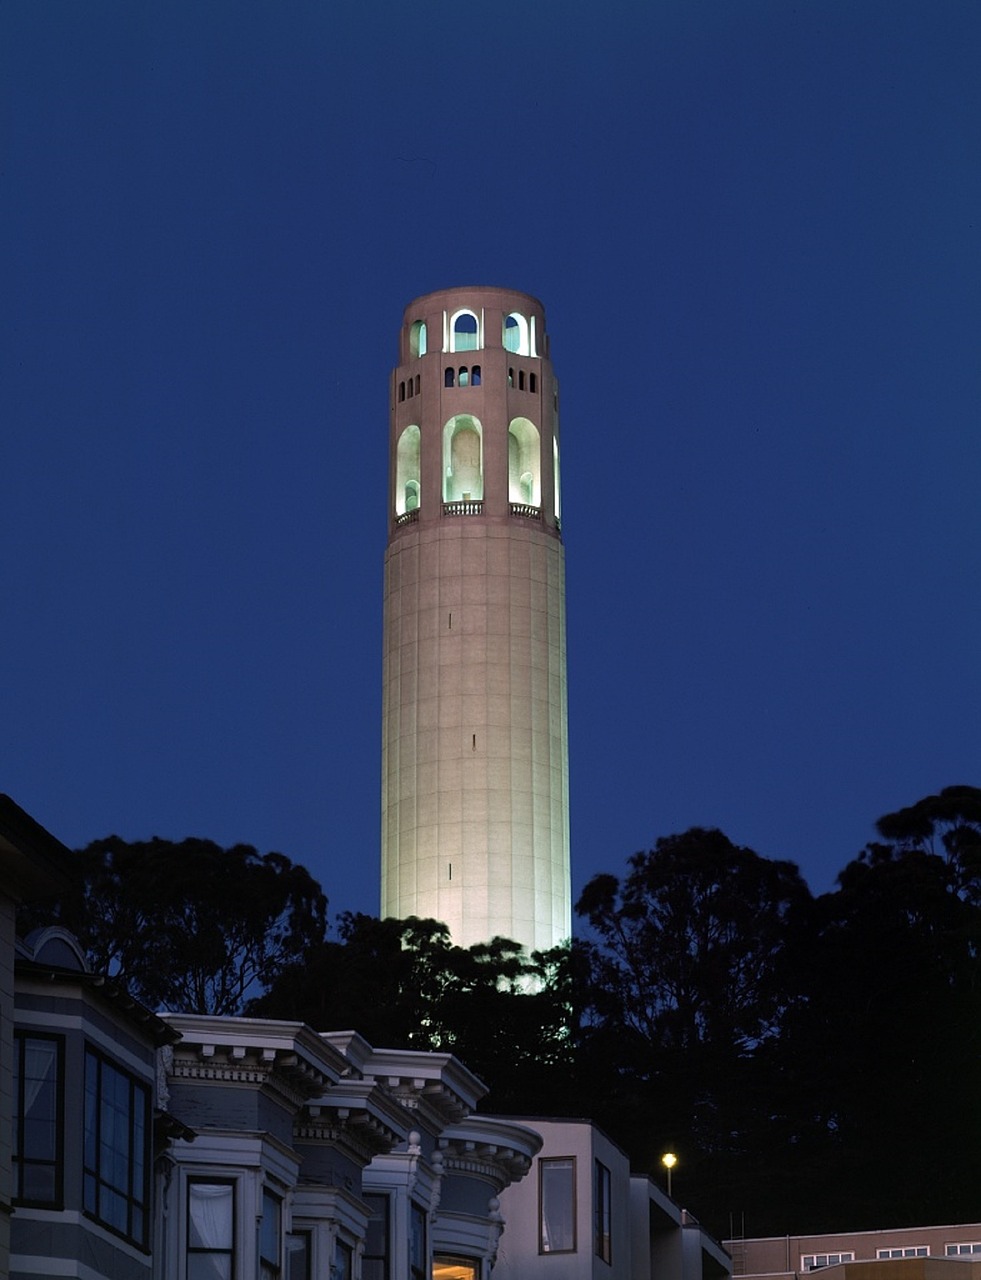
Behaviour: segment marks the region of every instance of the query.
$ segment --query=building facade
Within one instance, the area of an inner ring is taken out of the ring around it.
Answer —
[[[832,1268],[838,1280],[940,1280],[949,1274],[948,1263],[957,1263],[952,1273],[966,1280],[981,1278],[981,1223],[940,1226],[908,1227],[855,1232],[735,1239],[725,1242],[733,1260],[733,1274],[751,1280],[793,1280],[805,1273]],[[963,1266],[971,1262],[974,1272]]]
[[[536,299],[516,291],[474,286],[428,294],[410,303],[403,316],[399,362],[390,383],[390,464],[384,604],[381,915],[433,917],[448,924],[454,942],[464,946],[507,935],[531,950],[558,945],[571,933],[564,565],[559,478],[558,385],[552,369],[543,307]]]

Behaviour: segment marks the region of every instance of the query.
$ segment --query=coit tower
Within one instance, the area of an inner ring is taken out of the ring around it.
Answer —
[[[385,560],[381,906],[383,917],[433,917],[449,925],[453,942],[464,947],[505,935],[530,950],[552,947],[571,936],[564,560],[560,520],[558,396],[542,304],[529,295],[495,287],[467,287],[426,294],[406,307],[390,390],[389,536]]]

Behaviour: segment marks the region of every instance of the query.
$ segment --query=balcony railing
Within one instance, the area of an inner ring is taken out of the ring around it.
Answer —
[[[483,514],[483,500],[461,500],[450,502],[443,502],[442,511],[443,516],[478,516]]]
[[[398,516],[395,523],[398,526],[406,525],[418,521],[419,515],[419,509],[417,508],[406,512]]]
[[[542,513],[541,508],[528,504],[512,502],[510,505],[510,515],[515,516],[542,521]]]

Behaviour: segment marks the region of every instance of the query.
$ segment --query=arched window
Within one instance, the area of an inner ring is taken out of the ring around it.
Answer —
[[[406,391],[405,382],[403,381],[399,383],[398,398],[399,402],[403,402],[406,397]]]
[[[458,386],[465,387],[469,385],[469,372],[467,366],[460,366],[458,373]]]
[[[445,424],[443,434],[443,502],[467,500],[480,501],[483,497],[482,458],[482,428],[479,420],[471,415],[463,414],[452,417]]]
[[[412,399],[414,392],[414,381],[411,377],[408,381],[408,397]]]
[[[477,386],[481,385],[481,365],[476,365],[471,368],[471,386]]]
[[[451,330],[452,338],[451,351],[458,352],[476,350],[479,346],[479,328],[477,316],[473,312],[461,311],[453,317]]]
[[[559,459],[559,447],[557,438],[553,438],[553,473],[554,503],[555,517],[557,522],[561,522],[560,482]]]
[[[409,425],[402,432],[398,441],[396,455],[395,512],[398,517],[418,507],[420,500],[420,428],[416,425]]]
[[[455,370],[451,367],[446,367],[444,375],[444,387],[449,388],[453,387],[455,384]]]
[[[415,392],[417,396],[420,393],[421,383],[421,375],[417,374],[415,377]]]
[[[511,313],[505,317],[503,327],[503,344],[506,350],[516,354],[527,355],[531,354],[529,343],[529,331],[527,318],[519,313]]]
[[[512,420],[509,426],[508,453],[509,501],[537,507],[541,506],[541,453],[539,431],[528,418],[519,417]]]
[[[410,354],[414,357],[420,357],[426,354],[427,348],[427,327],[425,322],[417,320],[410,327]]]
[[[508,367],[507,384],[509,388],[514,387],[514,373],[513,368]]]
[[[518,390],[525,390],[525,370],[519,370],[518,375]]]
[[[535,372],[529,372],[529,390],[533,393],[537,392],[537,376]]]

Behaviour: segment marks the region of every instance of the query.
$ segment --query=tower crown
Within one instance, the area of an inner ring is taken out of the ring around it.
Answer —
[[[558,486],[558,389],[549,358],[543,305],[529,294],[491,287],[471,287],[434,292],[416,299],[405,309],[400,337],[400,361],[391,378],[390,530],[451,516],[534,520],[557,537],[560,526]]]

